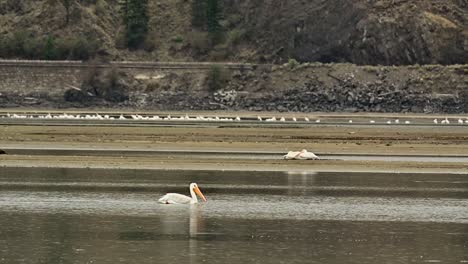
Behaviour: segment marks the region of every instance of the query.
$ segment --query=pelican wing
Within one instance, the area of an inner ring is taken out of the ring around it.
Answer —
[[[181,194],[175,193],[168,193],[162,197],[158,200],[159,203],[168,204],[190,204],[191,200],[191,198],[187,196]]]
[[[298,158],[296,157],[301,153],[297,151],[290,151],[285,155],[284,154],[283,158],[289,160]]]
[[[298,157],[298,159],[310,159],[314,160],[319,159],[318,156],[317,157],[314,153],[310,152],[304,152],[306,153],[301,153]]]
[[[315,160],[320,158],[313,153],[304,150],[300,152],[298,151],[290,151],[285,155],[283,157],[284,159],[291,160],[295,159],[296,160]]]

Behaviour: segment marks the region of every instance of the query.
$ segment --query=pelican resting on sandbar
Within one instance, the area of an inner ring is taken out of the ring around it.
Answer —
[[[318,160],[319,158],[319,157],[315,155],[315,154],[304,149],[300,151],[289,151],[285,156],[284,154],[283,158],[289,160],[295,159],[300,160]]]
[[[190,190],[191,197],[184,195],[176,193],[168,193],[161,197],[158,201],[159,203],[166,204],[193,204],[198,203],[197,195],[206,202],[207,200],[201,191],[196,183],[191,183],[189,188]]]

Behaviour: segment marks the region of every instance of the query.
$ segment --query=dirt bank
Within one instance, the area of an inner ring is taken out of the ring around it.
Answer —
[[[19,73],[15,73],[19,68],[9,65],[0,68],[0,76],[4,70],[8,84],[3,84],[0,93],[0,107],[67,108],[97,107],[115,109],[125,108],[138,110],[213,110],[301,112],[398,112],[429,113],[468,113],[468,65],[443,66],[439,65],[388,67],[380,66],[358,66],[350,64],[300,64],[291,62],[283,65],[256,65],[246,70],[217,68],[198,70],[180,70],[162,71],[156,68],[116,68],[111,66],[97,70],[90,75],[73,68],[63,74],[69,75],[54,79],[52,77],[60,75],[58,70],[33,65]],[[49,73],[43,69],[50,69]]]

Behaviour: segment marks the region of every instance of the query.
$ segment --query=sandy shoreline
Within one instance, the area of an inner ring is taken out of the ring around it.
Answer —
[[[180,169],[195,170],[289,171],[293,172],[310,171],[349,171],[430,173],[461,173],[468,174],[468,164],[452,162],[352,161],[333,160],[303,161],[236,159],[232,160],[219,158],[207,159],[155,155],[151,155],[151,150],[200,151],[285,152],[293,150],[307,149],[314,152],[328,154],[428,155],[441,155],[464,156],[468,155],[468,127],[451,127],[429,128],[421,127],[321,126],[292,128],[288,127],[131,127],[114,126],[110,127],[78,126],[73,127],[55,126],[0,125],[0,148],[75,148],[135,150],[150,150],[147,155],[132,156],[129,152],[119,156],[27,155],[0,155],[0,166],[13,167],[52,167],[85,168],[157,169],[168,170]]]
[[[145,157],[116,157],[74,156],[54,156],[36,155],[32,156],[20,155],[2,155],[0,158],[0,166],[7,167],[35,167],[58,168],[131,169],[162,170],[213,170],[236,171],[274,171],[297,172],[314,172],[323,171],[346,172],[382,172],[405,173],[436,173],[459,174],[468,174],[468,166],[465,164],[445,162],[430,163],[424,162],[394,162],[372,161],[341,161],[335,160],[301,161],[272,160],[264,161],[235,159],[237,160],[215,159],[216,160],[197,159],[180,159]]]

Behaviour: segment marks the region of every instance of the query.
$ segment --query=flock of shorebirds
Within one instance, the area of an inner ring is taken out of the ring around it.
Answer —
[[[251,121],[256,119],[251,118],[231,117],[207,116],[198,115],[196,116],[182,115],[178,116],[164,115],[166,116],[150,115],[128,114],[112,115],[95,113],[97,114],[69,114],[65,113],[61,114],[24,114],[8,113],[0,118],[23,119],[52,119],[75,120],[138,120],[167,121],[197,121],[238,122],[243,120],[246,121]],[[265,117],[257,116],[256,120],[260,122],[294,122],[321,123],[322,119],[310,119],[307,117],[300,118],[292,117],[287,118],[283,117],[278,118],[274,116],[270,117]],[[447,117],[443,119],[434,119],[433,124],[468,124],[468,117],[465,119],[460,118],[456,119],[448,119]],[[366,121],[370,124],[411,124],[410,120],[401,121],[398,119],[391,119],[393,120],[379,121],[372,120]],[[363,120],[358,120],[359,124],[363,124]],[[352,124],[354,121],[350,119],[348,123]]]

